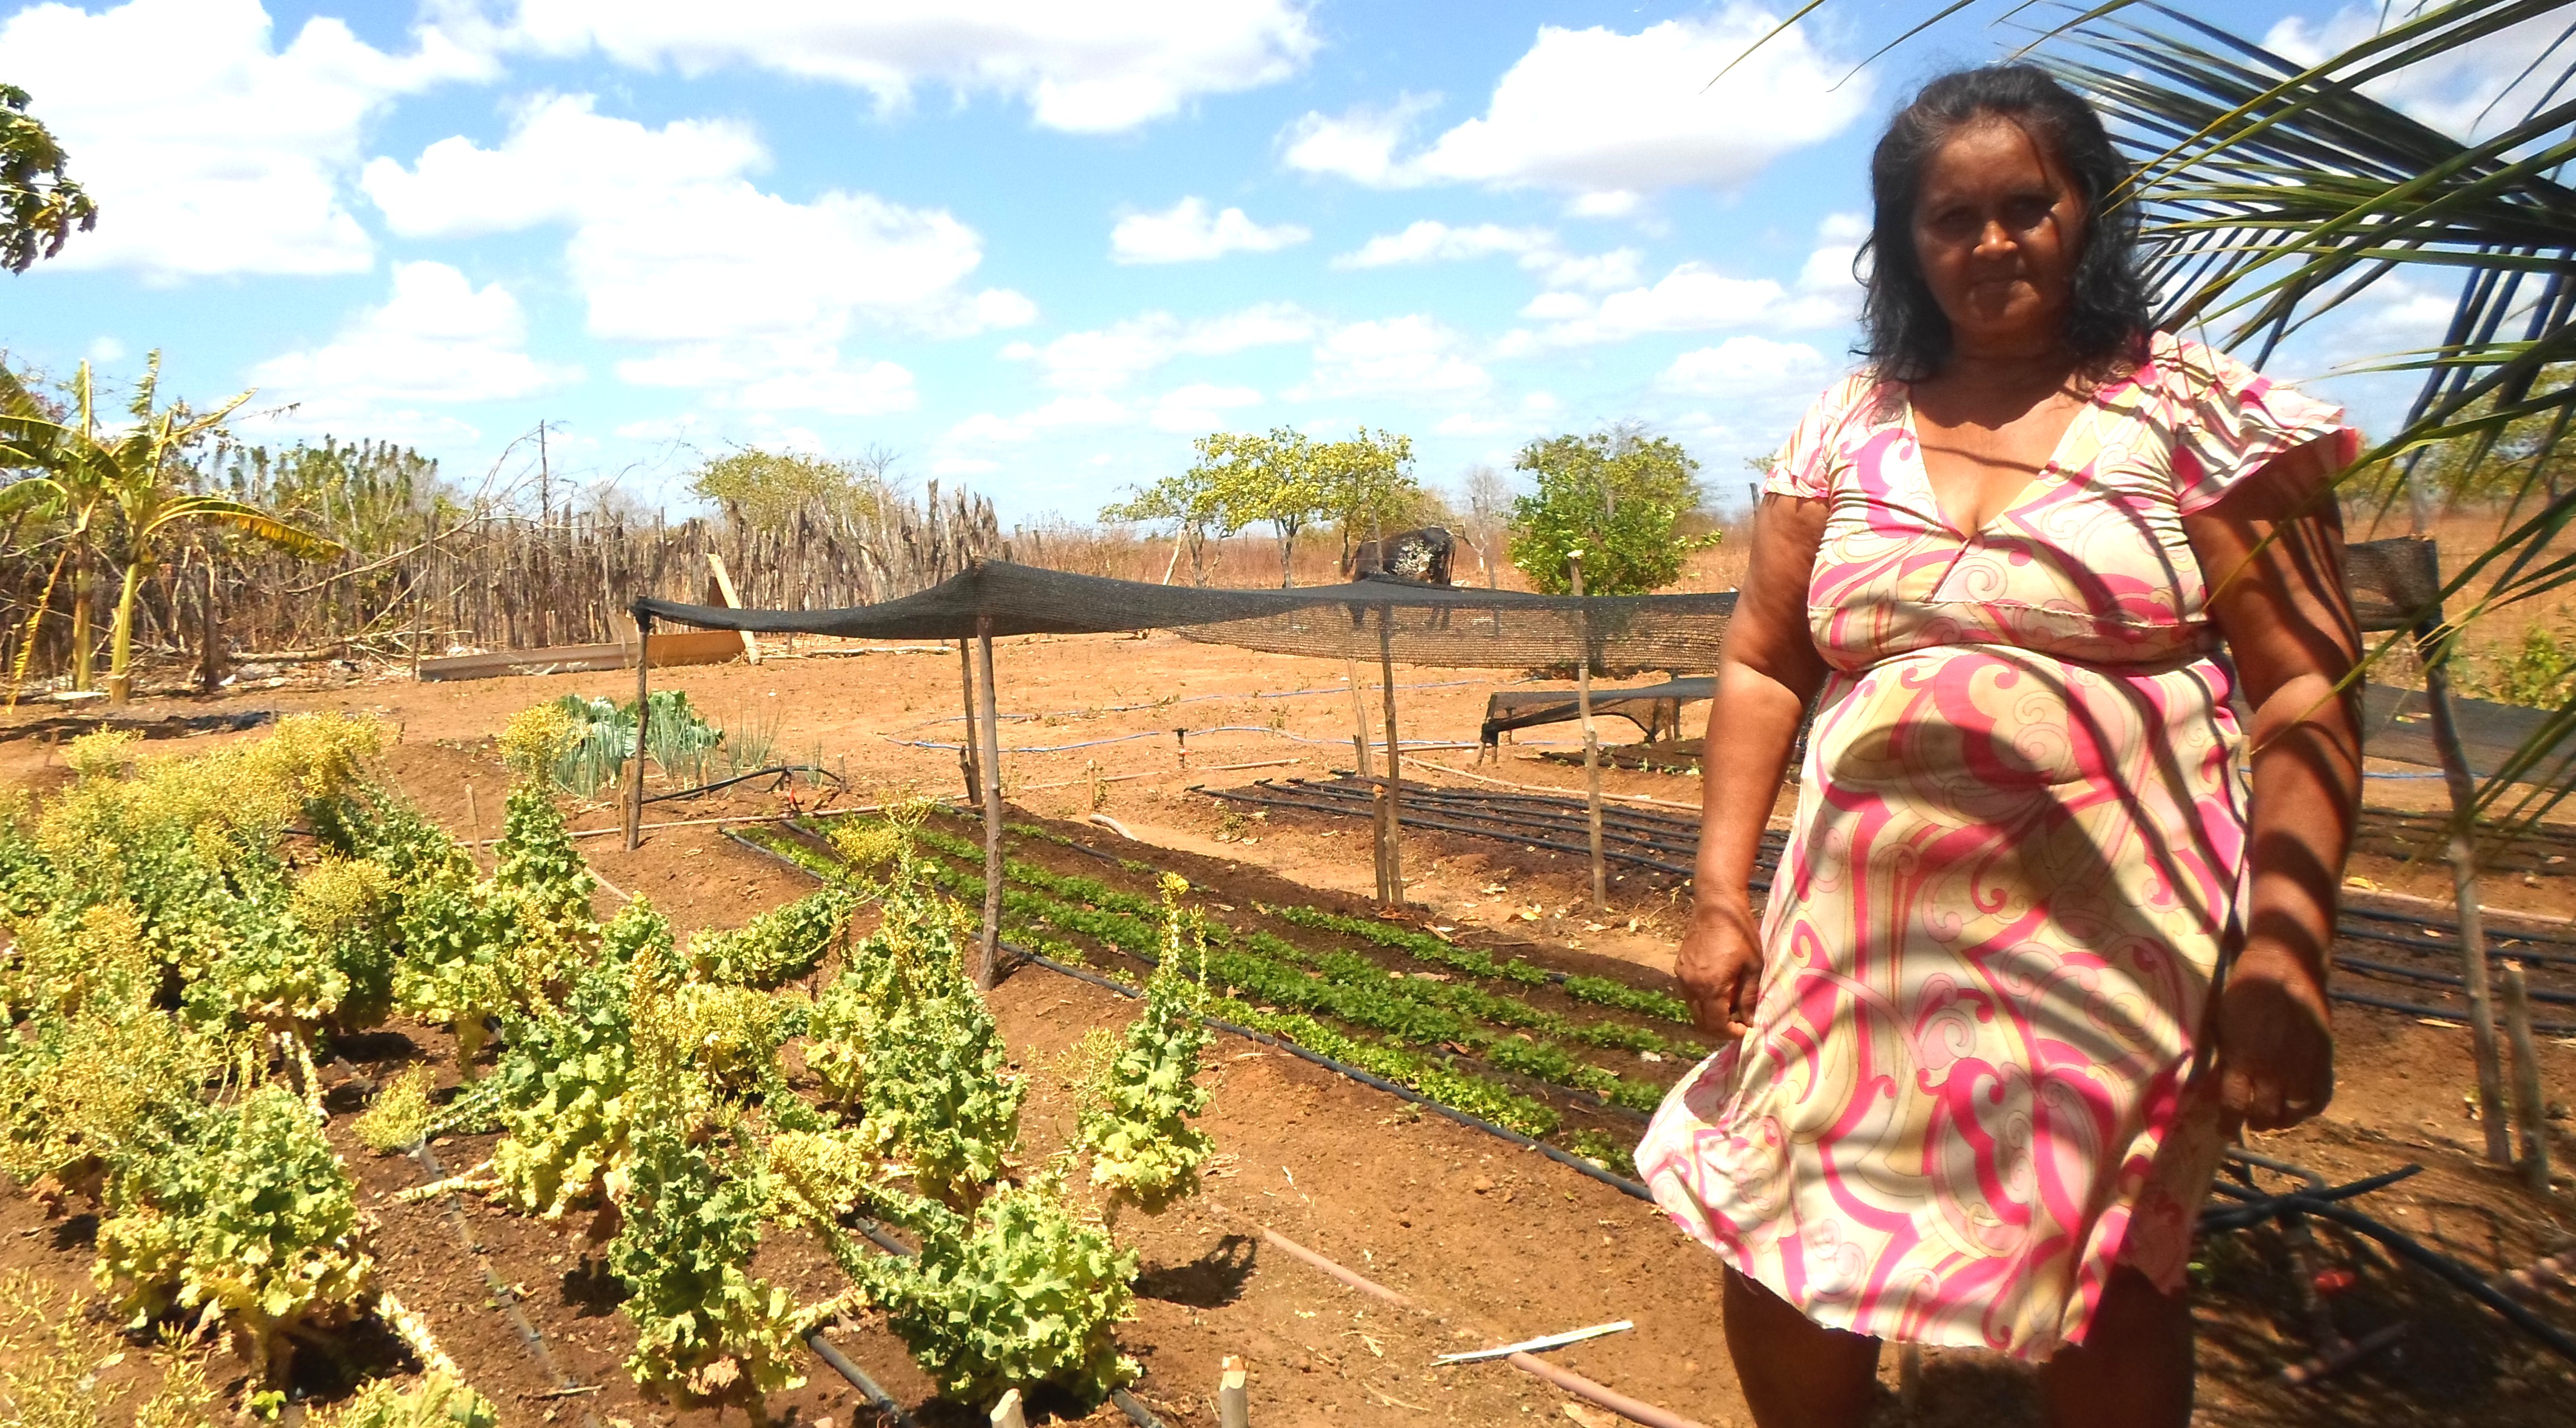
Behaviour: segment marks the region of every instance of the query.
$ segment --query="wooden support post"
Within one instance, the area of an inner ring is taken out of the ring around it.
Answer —
[[[480,872],[482,859],[479,808],[474,784],[468,780],[464,786],[469,824],[470,841],[468,847],[469,861],[475,865],[476,872]]]
[[[1378,899],[1382,904],[1392,899],[1387,878],[1386,843],[1384,832],[1384,789],[1376,783],[1367,729],[1366,713],[1355,661],[1346,656],[1345,667],[1354,722],[1355,774],[1371,787],[1373,861]]]
[[[719,553],[709,550],[706,555],[714,580],[726,606],[730,608],[742,609],[742,603],[730,576],[728,568]],[[738,631],[747,662],[756,666],[762,660],[757,638],[752,631]]]
[[[2460,927],[2463,980],[2486,1154],[2493,1163],[2509,1166],[2512,1160],[2474,850],[2475,783],[2456,724],[2447,677],[2448,649],[2428,643],[2419,631],[2418,643],[2428,656],[2423,662],[2430,722],[2452,808],[2449,855],[2454,877],[2455,905]]]
[[[1021,1392],[1014,1388],[1006,1391],[991,1412],[989,1420],[992,1428],[1027,1428]]]
[[[1587,792],[1587,828],[1593,909],[1598,913],[1607,909],[1603,835],[1601,776],[1597,730],[1593,716],[1590,679],[1591,648],[1588,609],[1579,604],[1578,711],[1582,731]],[[1568,553],[1572,593],[1580,603],[1584,595],[1581,550]]]
[[[964,736],[961,743],[960,756],[969,803],[980,804],[982,798],[978,749],[980,744],[979,709],[976,698],[972,646],[968,640],[960,639],[958,643],[960,662]]]
[[[1248,1377],[1240,1356],[1228,1355],[1222,1359],[1220,1381],[1216,1397],[1219,1428],[1248,1428]]]
[[[986,883],[977,975],[977,986],[988,991],[998,980],[998,938],[1004,876],[1002,776],[998,744],[998,720],[990,616],[977,616],[976,650],[982,778],[984,801],[986,856]]]
[[[629,776],[628,803],[626,814],[625,846],[629,851],[641,848],[645,756],[648,746],[649,706],[650,618],[639,612],[635,615],[637,636],[635,656],[636,680],[636,745]]]
[[[1392,606],[1379,606],[1382,695],[1386,740],[1386,768],[1385,796],[1381,806],[1384,833],[1387,894],[1384,900],[1389,907],[1401,906],[1405,898],[1400,856],[1401,764],[1396,697],[1391,654]]]
[[[214,563],[210,555],[205,561],[201,589],[200,631],[201,641],[199,680],[202,691],[211,694],[219,688],[223,677],[223,663],[216,603]]]
[[[2521,1168],[2527,1185],[2535,1194],[2546,1195],[2551,1190],[2544,1095],[2531,1021],[2530,1005],[2524,971],[2520,961],[2509,960],[2502,964],[2507,1030],[2514,1057],[2514,1110],[2522,1142]]]

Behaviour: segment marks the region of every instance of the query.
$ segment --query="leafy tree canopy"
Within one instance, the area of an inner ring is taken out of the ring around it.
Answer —
[[[886,494],[885,473],[892,461],[890,454],[874,453],[855,461],[745,447],[706,462],[691,476],[689,492],[722,508],[732,520],[754,527],[774,527],[792,522],[799,513],[815,509],[837,512],[874,508]]]
[[[72,230],[92,231],[96,217],[94,203],[80,186],[66,177],[68,159],[57,140],[41,122],[25,112],[31,96],[15,86],[0,84],[0,260],[13,272],[24,273],[38,258],[58,255]]]
[[[1588,594],[1644,594],[1674,582],[1690,552],[1715,544],[1719,536],[1685,537],[1678,532],[1679,521],[1699,506],[1698,463],[1670,438],[1648,438],[1632,430],[1615,428],[1586,435],[1564,434],[1527,446],[1514,465],[1534,475],[1537,489],[1515,502],[1508,555],[1541,593],[1560,594],[1570,591],[1569,554],[1581,550]]]

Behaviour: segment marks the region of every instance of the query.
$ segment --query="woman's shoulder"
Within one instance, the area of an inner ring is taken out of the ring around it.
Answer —
[[[1841,432],[1855,425],[1875,425],[1893,421],[1902,411],[1902,402],[1889,400],[1894,386],[1865,367],[1848,372],[1823,389],[1808,408],[1800,426],[1821,435]]]
[[[2150,334],[2147,354],[2136,376],[2136,387],[2188,410],[2215,399],[2230,402],[2259,401],[2278,384],[2234,356],[2204,342],[2179,334],[2160,331]]]

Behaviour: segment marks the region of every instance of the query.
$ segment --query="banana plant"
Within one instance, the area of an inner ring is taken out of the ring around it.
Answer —
[[[67,564],[73,575],[72,637],[74,690],[90,689],[93,655],[90,622],[93,572],[92,551],[96,522],[110,500],[104,470],[94,459],[92,377],[86,361],[79,367],[73,388],[79,424],[66,424],[17,372],[0,367],[0,466],[36,472],[0,490],[0,519],[16,521],[32,517],[66,522],[58,553],[34,610],[30,612],[11,673],[11,705],[24,679],[44,617]]]
[[[101,425],[91,368],[83,362],[73,384],[74,410],[67,421],[57,420],[17,374],[0,372],[0,464],[38,472],[0,490],[0,520],[36,515],[66,522],[62,549],[22,640],[12,685],[22,682],[37,630],[64,565],[73,569],[73,688],[90,689],[94,655],[90,627],[96,544],[107,517],[114,516],[122,581],[112,627],[109,687],[111,699],[122,703],[130,688],[131,639],[136,601],[142,585],[158,568],[163,544],[173,532],[192,523],[229,527],[309,560],[339,555],[341,547],[249,502],[191,492],[182,482],[181,456],[250,398],[246,391],[203,413],[179,403],[156,408],[160,354],[155,351],[129,405],[132,424],[111,429]]]
[[[193,412],[180,402],[155,411],[160,353],[152,353],[130,408],[137,422],[110,440],[88,442],[121,522],[123,575],[112,631],[109,691],[112,701],[122,703],[128,694],[133,619],[140,586],[158,569],[162,542],[177,529],[195,522],[233,529],[306,560],[332,559],[343,553],[340,544],[299,527],[256,505],[222,496],[194,493],[181,484],[180,455],[245,403],[253,393],[246,390],[207,412]]]

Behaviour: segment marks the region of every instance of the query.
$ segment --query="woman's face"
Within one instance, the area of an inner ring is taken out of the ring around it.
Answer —
[[[2018,124],[1990,118],[1959,130],[1937,150],[1926,166],[1913,217],[1913,235],[1921,273],[1952,327],[1954,351],[2023,350],[2055,343],[2071,300],[2073,271],[2081,250],[2087,214],[2080,188],[2056,157]]]

